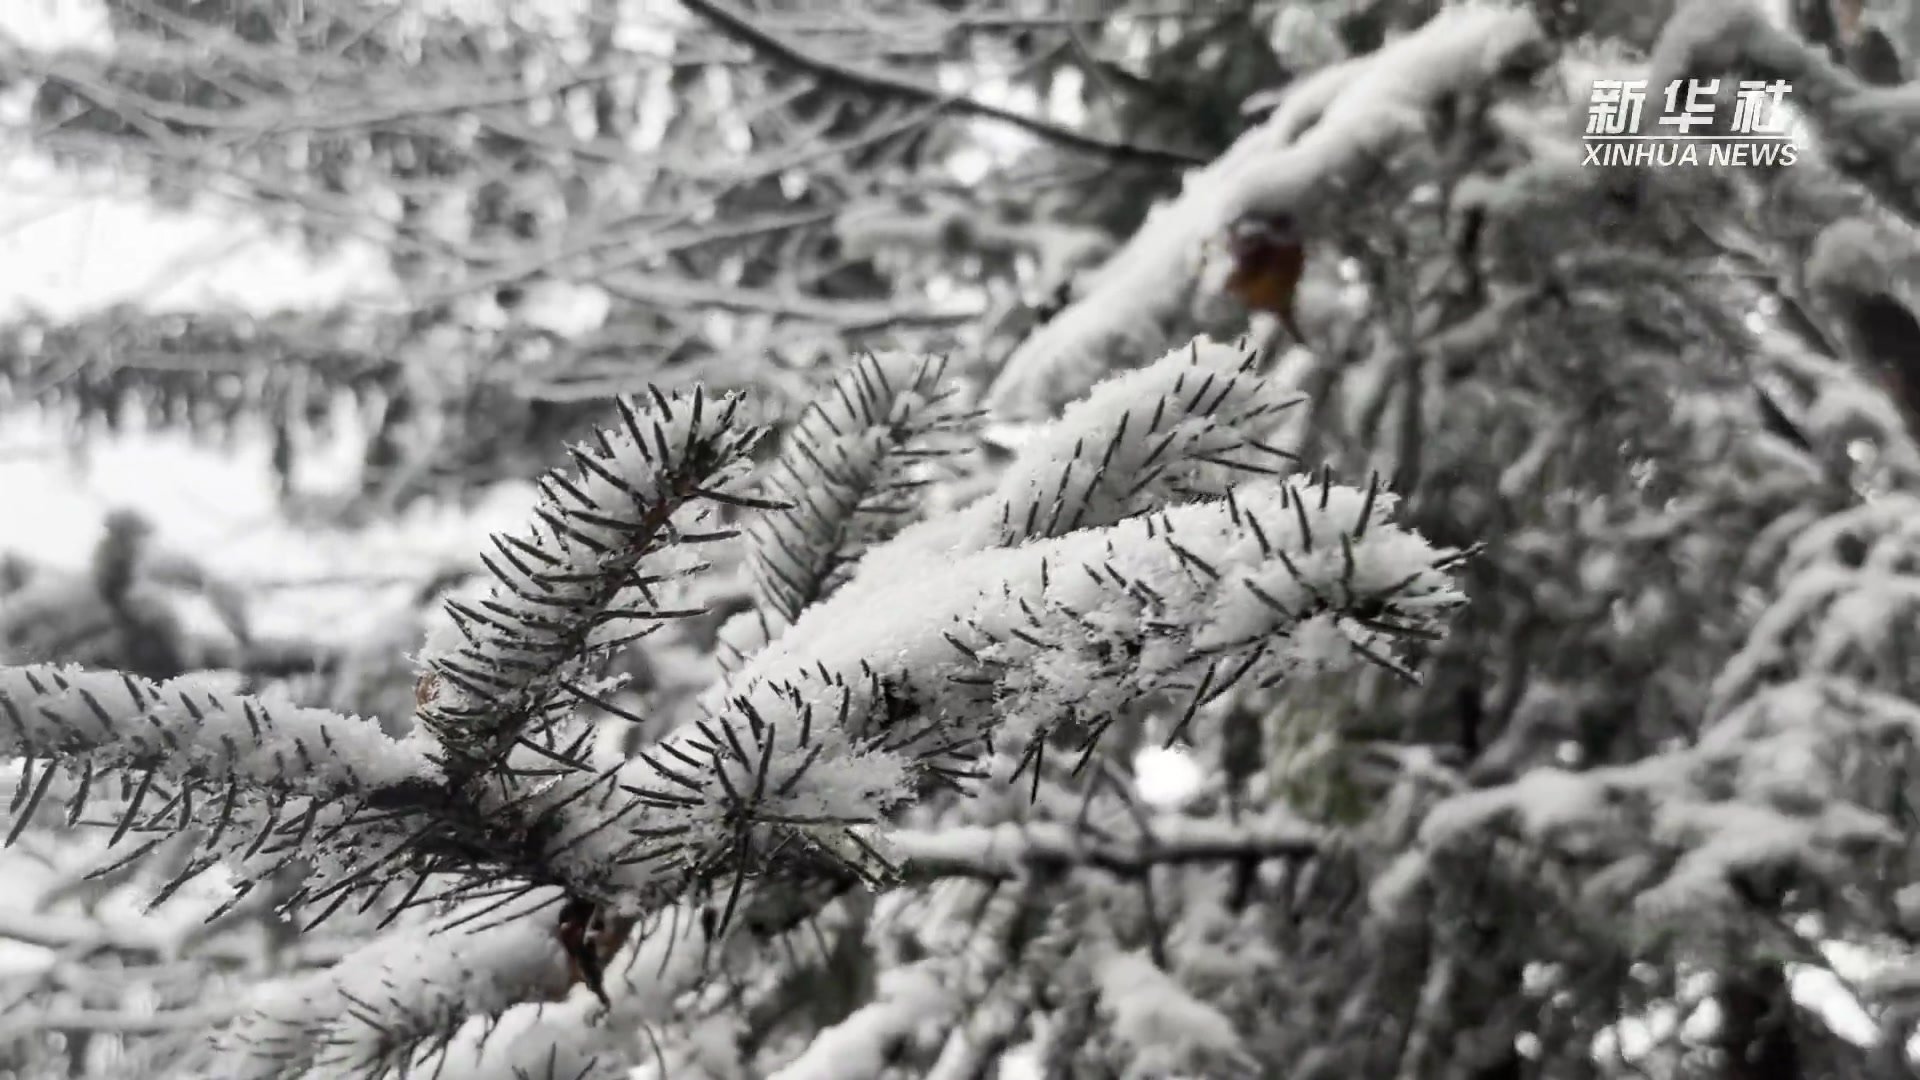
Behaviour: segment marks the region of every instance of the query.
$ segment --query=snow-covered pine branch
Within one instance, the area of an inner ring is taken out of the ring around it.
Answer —
[[[1271,683],[1302,667],[1393,661],[1400,638],[1431,638],[1458,597],[1441,567],[1451,558],[1391,523],[1392,496],[1318,481],[1274,479],[1289,456],[1262,441],[1296,396],[1249,370],[1245,353],[1205,341],[1113,382],[1026,445],[994,495],[913,529],[861,561],[847,584],[813,606],[712,696],[710,713],[606,772],[565,776],[537,793],[501,796],[503,814],[537,823],[538,848],[521,856],[576,894],[641,919],[711,887],[721,935],[736,919],[762,932],[794,924],[853,879],[950,875],[992,878],[1026,869],[1087,865],[1126,875],[1158,863],[1284,857],[1313,851],[1314,833],[1297,823],[1158,823],[1151,844],[1090,850],[1042,827],[1011,850],[997,840],[903,834],[897,849],[888,840],[893,813],[937,788],[966,788],[992,745],[1035,746],[1069,717],[1095,727],[1144,699],[1169,696],[1190,708],[1245,678]],[[556,1020],[550,1035],[571,1054],[582,1044],[573,1023]],[[616,1011],[624,1008],[622,986],[608,985]],[[829,885],[806,900],[809,879]]]
[[[678,904],[642,922],[608,961],[604,983],[610,1005],[579,989],[569,996],[566,965],[543,921],[523,919],[477,930],[457,927],[458,916],[404,934],[397,954],[368,953],[366,971],[341,964],[331,981],[311,981],[300,994],[280,996],[253,1019],[252,1035],[274,1038],[276,1023],[304,1024],[330,1046],[326,1061],[359,1068],[348,1075],[378,1075],[383,1064],[397,1076],[424,1074],[479,1080],[619,1080],[632,1075],[632,1062],[657,1058],[660,1048],[653,1029],[683,997],[729,970],[736,956],[716,947],[696,909]],[[276,1041],[226,1039],[223,1062],[272,1061]],[[407,965],[415,955],[423,957],[418,972]]]
[[[231,780],[242,785],[316,797],[362,795],[407,783],[436,783],[440,773],[420,747],[397,742],[361,718],[228,692],[215,679],[187,676],[160,683],[118,673],[85,672],[76,668],[37,665],[0,669],[0,756],[54,759],[91,772],[150,772],[167,781],[197,783]]]
[[[1376,886],[1376,901],[1383,909],[1407,915],[1407,901],[1443,881],[1449,867],[1484,859],[1489,837],[1512,837],[1526,842],[1521,852],[1546,852],[1578,870],[1563,901],[1586,918],[1611,922],[1625,909],[1643,932],[1722,934],[1730,921],[1781,902],[1789,888],[1842,883],[1866,860],[1893,852],[1904,842],[1903,829],[1879,809],[1860,804],[1849,795],[1861,781],[1861,756],[1886,737],[1920,731],[1920,710],[1907,700],[1828,680],[1798,680],[1757,696],[1703,733],[1700,744],[1626,765],[1575,772],[1539,767],[1514,782],[1460,794],[1436,804],[1420,827],[1420,846]]]
[[[724,934],[734,920],[775,930],[807,916],[788,893],[812,879],[830,883],[813,903],[825,903],[848,879],[885,879],[921,845],[908,835],[898,851],[887,840],[894,812],[938,788],[967,788],[990,747],[1041,747],[1048,731],[1072,718],[1093,729],[1143,700],[1168,697],[1189,709],[1244,679],[1272,683],[1301,668],[1394,661],[1402,638],[1431,638],[1458,599],[1442,566],[1451,558],[1393,524],[1390,494],[1272,475],[1287,456],[1261,441],[1296,397],[1248,370],[1244,353],[1200,342],[1145,371],[1120,377],[1027,444],[995,495],[911,530],[862,561],[847,584],[810,609],[712,696],[712,713],[604,772],[567,775],[538,791],[503,794],[495,817],[540,823],[519,857],[573,892],[630,916],[647,917],[680,899],[689,885],[723,890],[713,901]],[[1126,874],[1129,866],[1212,858],[1241,861],[1310,851],[1311,831],[1250,823],[1209,831],[1162,823],[1152,849],[1077,851],[1073,859]],[[1023,853],[934,843],[918,873],[997,877],[1008,859],[1035,868],[1067,859],[1070,839],[1040,830]]]
[[[214,1066],[218,1074],[251,1080],[319,1074],[358,1077],[403,1076],[444,1050],[470,1018],[490,1018],[523,1001],[564,999],[569,983],[565,955],[556,948],[550,929],[535,919],[478,928],[458,926],[463,914],[387,932],[326,970],[297,976],[260,989],[242,1015],[218,1035]]]
[[[821,860],[868,878],[888,872],[880,828],[894,810],[939,787],[963,787],[996,742],[1041,751],[1046,733],[1072,720],[1097,733],[1138,702],[1166,696],[1191,712],[1242,680],[1270,686],[1294,673],[1371,662],[1394,667],[1403,640],[1437,637],[1445,614],[1460,601],[1444,569],[1450,557],[1389,521],[1392,499],[1380,493],[1321,483],[1268,481],[1244,486],[1227,499],[1188,504],[1016,548],[987,550],[928,564],[916,578],[854,579],[728,681],[717,714],[676,733],[605,778],[555,790],[572,804],[550,837],[547,860],[584,894],[639,909],[668,882],[736,879]],[[609,818],[638,824],[608,829]]]
[[[239,1017],[216,1036],[206,1067],[208,1074],[255,1080],[311,1076],[393,1077],[440,1075],[476,1080],[518,1080],[525,1077],[583,1078],[624,1076],[642,1027],[659,1019],[681,994],[695,988],[725,964],[726,956],[713,950],[695,911],[671,907],[645,922],[608,959],[605,979],[611,1011],[584,990],[573,995],[567,958],[543,918],[500,918],[486,901],[475,901],[439,918],[394,929],[327,968],[264,986]]]
[[[916,575],[925,561],[1063,535],[1075,530],[1106,525],[1178,502],[1221,497],[1243,480],[1293,473],[1298,458],[1272,441],[1287,413],[1306,400],[1284,382],[1255,371],[1258,357],[1244,347],[1200,338],[1141,368],[1106,378],[1054,420],[1031,433],[989,494],[965,508],[908,528],[895,542],[877,548],[858,571],[869,585],[900,575]]]
[[[872,547],[913,521],[933,460],[959,452],[954,436],[970,417],[956,405],[957,387],[944,383],[944,362],[936,358],[891,352],[864,356],[824,390],[795,423],[766,479],[769,490],[788,506],[766,512],[747,530],[747,557],[755,609],[740,616],[723,637],[723,646],[745,655],[779,634],[804,610],[844,582],[849,568]]]
[[[1391,494],[1287,473],[1292,458],[1269,441],[1295,396],[1234,349],[1203,340],[1106,386],[1026,444],[995,491],[970,506],[935,516],[867,553],[837,589],[831,559],[808,563],[811,585],[774,597],[795,621],[708,696],[709,712],[627,759],[606,759],[556,737],[584,706],[606,707],[594,659],[662,617],[656,585],[687,570],[671,547],[719,536],[699,523],[716,503],[768,507],[722,488],[743,470],[754,433],[733,426],[736,402],[693,394],[622,407],[623,428],[574,451],[578,472],[547,477],[532,533],[494,541],[492,596],[448,608],[452,623],[430,643],[420,684],[422,732],[396,744],[368,722],[103,674],[10,671],[4,700],[18,715],[0,748],[145,772],[164,805],[145,820],[224,828],[225,807],[197,786],[219,781],[260,827],[247,851],[278,866],[327,851],[289,903],[335,907],[412,877],[398,911],[428,898],[588,903],[635,931],[621,955],[682,956],[686,986],[698,981],[709,949],[780,933],[814,915],[855,881],[886,882],[919,853],[918,874],[994,880],[1036,869],[1088,866],[1135,878],[1154,865],[1220,860],[1243,863],[1312,852],[1317,836],[1292,822],[1158,823],[1139,845],[1087,848],[1059,829],[1028,832],[1013,851],[996,832],[887,842],[902,809],[939,790],[967,793],[988,762],[1040,758],[1063,730],[1082,733],[1089,754],[1108,725],[1153,701],[1188,715],[1242,681],[1271,687],[1296,674],[1373,663],[1400,672],[1404,642],[1433,640],[1460,599],[1447,569],[1456,558],[1394,523]],[[503,1042],[491,1025],[521,1001],[564,997],[578,977],[545,920],[523,918],[469,937],[434,924],[405,926],[327,973],[295,979],[231,1030],[223,1044],[241,1072],[356,1070],[379,1076],[436,1061],[503,1076],[563,1059],[600,1069],[634,1056],[593,1024],[594,1000],[578,992]],[[800,436],[831,484],[885,491],[930,435],[957,422],[925,384],[937,368],[888,358],[844,386],[864,397]],[[593,984],[618,1015],[642,1017],[666,1006],[667,985],[611,969]],[[879,534],[839,538],[832,560]]]
[[[1457,597],[1440,567],[1450,558],[1391,523],[1391,495],[1301,479],[1281,484],[1269,476],[1288,456],[1261,441],[1297,396],[1249,371],[1244,352],[1205,341],[1176,351],[1147,370],[1118,377],[1025,446],[994,496],[916,527],[869,555],[845,586],[811,609],[712,696],[712,715],[677,732],[603,779],[562,781],[548,797],[564,805],[543,860],[580,892],[637,913],[677,896],[689,881],[725,890],[715,901],[723,931],[738,909],[751,922],[768,922],[752,878],[849,880],[887,878],[915,846],[890,847],[887,821],[930,790],[968,787],[988,749],[1041,748],[1050,729],[1073,719],[1093,731],[1141,700],[1169,696],[1189,709],[1244,679],[1273,683],[1300,667],[1394,661],[1400,637],[1431,638]],[[1202,838],[1169,826],[1168,847],[1142,857],[1178,859],[1187,845],[1227,858],[1301,851],[1302,836],[1252,834]],[[993,873],[993,860],[974,866],[946,849],[948,873]],[[1035,866],[1047,862],[1046,837],[1036,835]],[[1111,867],[1127,866],[1128,855],[1108,851]],[[930,853],[927,871],[942,872],[941,855]]]
[[[187,676],[159,684],[130,675],[35,666],[0,669],[0,757],[23,756],[29,763],[8,812],[15,818],[9,840],[27,825],[62,772],[68,822],[78,822],[90,800],[103,794],[110,779],[121,781],[124,801],[114,839],[134,831],[160,834],[148,846],[188,830],[198,830],[196,854],[162,895],[222,858],[251,878],[266,876],[296,858],[312,864],[311,890],[363,879],[401,849],[418,820],[401,812],[443,783],[441,770],[420,745],[395,741],[369,720],[229,692],[210,678]]]
[[[581,699],[568,687],[586,678],[589,663],[684,612],[662,609],[654,599],[657,585],[688,568],[668,564],[675,546],[717,537],[699,528],[716,505],[745,501],[722,487],[745,471],[760,429],[736,422],[738,397],[709,398],[697,389],[688,394],[652,393],[646,401],[620,400],[621,427],[598,430],[592,443],[569,449],[577,471],[555,470],[542,479],[535,523],[525,536],[495,536],[491,554],[481,556],[496,581],[488,597],[474,604],[448,603],[449,622],[428,642],[420,685],[418,717],[447,750],[450,765],[466,772],[485,767],[578,708]]]
[[[1884,683],[1899,679],[1906,636],[1920,607],[1920,577],[1905,571],[1920,550],[1920,500],[1898,491],[1835,513],[1803,529],[1789,544],[1777,570],[1775,599],[1755,621],[1744,647],[1724,667],[1713,689],[1713,711],[1724,715],[1772,684],[1804,675]]]
[[[1270,443],[1284,412],[1304,403],[1304,397],[1276,379],[1255,372],[1258,356],[1246,348],[1201,338],[1140,369],[1107,378],[1027,444],[990,497],[966,515],[973,528],[991,527],[996,533],[991,546],[1005,546],[1107,524],[1171,503],[1226,496],[1236,484],[1257,476],[1280,476],[1296,471],[1297,456]]]

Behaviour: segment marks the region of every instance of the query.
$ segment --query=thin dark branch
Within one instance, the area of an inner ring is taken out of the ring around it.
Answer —
[[[1269,822],[1232,823],[1170,817],[1154,821],[1155,842],[1131,844],[1102,842],[1059,823],[957,828],[924,831],[898,830],[888,834],[889,850],[902,857],[907,878],[965,877],[986,880],[1010,880],[1032,870],[1064,871],[1084,867],[1128,879],[1143,877],[1154,867],[1214,862],[1228,863],[1310,857],[1322,853],[1327,845],[1317,831],[1302,825],[1279,826]]]
[[[683,0],[686,6],[732,36],[784,64],[805,71],[825,81],[874,94],[910,101],[1013,126],[1060,146],[1104,156],[1114,160],[1148,163],[1160,166],[1188,167],[1205,164],[1206,159],[1184,152],[1111,141],[1053,123],[1044,119],[1007,110],[964,96],[954,96],[889,73],[856,68],[820,57],[764,29],[721,0]]]

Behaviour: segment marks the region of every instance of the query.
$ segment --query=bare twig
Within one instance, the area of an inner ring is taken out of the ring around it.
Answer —
[[[1300,858],[1319,854],[1326,845],[1320,831],[1301,823],[1252,820],[1240,823],[1169,816],[1154,821],[1155,842],[1139,844],[1090,842],[1087,836],[1059,823],[896,831],[889,835],[889,846],[904,859],[908,877],[967,877],[988,880],[1010,879],[1032,870],[1096,869],[1123,878],[1140,878],[1154,867],[1212,862]]]
[[[1047,120],[994,106],[969,97],[956,97],[890,73],[867,70],[825,59],[763,28],[721,0],[683,0],[686,6],[729,34],[778,61],[807,72],[826,81],[862,91],[940,107],[956,113],[1004,123],[1061,146],[1097,154],[1116,160],[1180,167],[1204,164],[1206,159],[1180,151],[1134,145],[1103,139]]]

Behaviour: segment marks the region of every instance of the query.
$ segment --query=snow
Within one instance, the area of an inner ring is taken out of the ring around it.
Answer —
[[[896,1044],[918,1027],[943,1025],[950,1021],[956,1002],[954,990],[941,979],[941,973],[935,965],[922,965],[882,972],[874,1002],[859,1009],[845,1020],[821,1031],[798,1058],[772,1074],[769,1080],[858,1080],[881,1077]]]
[[[1238,1071],[1252,1070],[1234,1023],[1213,1007],[1192,997],[1178,982],[1159,969],[1143,952],[1114,952],[1096,967],[1096,982],[1101,1010],[1109,1015],[1114,1033],[1133,1050],[1136,1056],[1125,1076],[1131,1080],[1179,1074],[1222,1075],[1212,1071],[1226,1064]]]
[[[1562,829],[1586,824],[1605,811],[1606,803],[1604,788],[1594,777],[1550,768],[1536,768],[1510,784],[1474,791],[1441,802],[1423,821],[1420,832],[1423,843],[1439,847],[1505,819],[1512,818],[1525,835],[1545,838]]]
[[[1206,780],[1206,769],[1189,753],[1180,749],[1149,746],[1139,751],[1133,762],[1136,785],[1142,801],[1155,809],[1172,810],[1180,808],[1199,794]]]
[[[1606,865],[1582,885],[1589,897],[1609,905],[1625,901],[1647,927],[1695,927],[1711,932],[1728,911],[1746,907],[1735,884],[1749,874],[1783,868],[1816,878],[1840,875],[1858,858],[1899,845],[1902,834],[1897,824],[1849,799],[1865,754],[1885,726],[1920,732],[1920,707],[1834,680],[1802,679],[1757,694],[1707,728],[1696,743],[1627,764],[1574,773],[1536,767],[1513,782],[1445,798],[1429,813],[1420,830],[1421,847],[1432,853],[1489,833],[1509,831],[1543,848]],[[1376,887],[1375,902],[1385,910],[1414,900],[1428,866],[1414,854]]]
[[[993,638],[980,646],[1031,694],[1048,694],[1057,685],[1065,701],[1087,687],[1067,650],[1029,646],[1009,631],[1031,621],[1021,604],[999,595],[1032,593],[1037,611],[1074,612],[1073,617],[1043,616],[1035,632],[1062,647],[1089,630],[1124,637],[1142,632],[1114,585],[1077,570],[1083,566],[1111,566],[1121,579],[1137,581],[1168,601],[1162,616],[1191,637],[1172,636],[1164,663],[1182,665],[1181,639],[1203,649],[1251,639],[1285,623],[1285,617],[1258,598],[1263,591],[1288,610],[1304,612],[1323,600],[1388,588],[1426,572],[1438,555],[1413,536],[1382,524],[1353,544],[1350,564],[1338,539],[1360,520],[1366,493],[1335,486],[1322,506],[1316,495],[1290,496],[1277,484],[1243,486],[1236,508],[1220,503],[1177,506],[1158,518],[1137,518],[1011,549],[988,549],[952,559],[908,582],[884,574],[876,585],[859,576],[832,600],[804,616],[788,637],[804,645],[779,643],[740,675],[748,683],[797,673],[819,662],[831,668],[874,655],[895,657],[905,671],[931,671],[954,665],[957,654],[941,635],[946,627],[981,629]],[[1408,588],[1402,602],[1408,611],[1445,608],[1458,598],[1429,577]],[[1200,562],[1226,573],[1239,588],[1206,588],[1177,552],[1157,536],[1170,536]],[[1236,512],[1261,522],[1275,550],[1290,551],[1299,576],[1260,551],[1260,543],[1234,521]],[[1140,678],[1156,682],[1161,675],[1150,652]],[[875,608],[879,588],[891,598],[883,611]],[[1043,567],[1063,568],[1042,587]],[[1316,532],[1322,542],[1312,550],[1307,535]],[[862,610],[865,618],[844,618],[846,610]],[[1351,593],[1341,594],[1343,580],[1354,583]],[[1044,659],[1050,667],[1022,667]]]
[[[1815,824],[1756,805],[1740,803],[1702,803],[1675,798],[1655,806],[1652,840],[1679,848],[1684,853],[1656,886],[1637,897],[1636,907],[1656,919],[1663,920],[1737,904],[1731,881],[1732,872],[1792,861],[1813,850],[1817,831]]]

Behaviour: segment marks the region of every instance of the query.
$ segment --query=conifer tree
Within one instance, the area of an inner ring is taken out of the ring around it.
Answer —
[[[537,473],[525,521],[411,594],[426,611],[351,656],[258,647],[158,658],[125,617],[80,647],[44,630],[66,598],[148,596],[117,531],[76,578],[22,564],[0,577],[0,733],[11,858],[49,863],[30,904],[0,907],[0,936],[50,952],[43,976],[4,985],[0,1066],[23,1076],[664,1078],[1389,1077],[1399,1080],[1887,1080],[1912,1074],[1916,975],[1914,622],[1920,570],[1920,196],[1911,12],[1889,3],[1239,3],[1211,13],[1084,9],[688,2],[648,90],[613,74],[643,53],[612,8],[490,37],[458,16],[388,25],[357,3],[116,4],[115,55],[21,53],[49,152],[142,169],[157,191],[233,179],[324,246],[372,227],[413,305],[404,315],[25,319],[1,339],[9,395],[92,433],[135,415],[217,436],[303,431],[332,400],[368,431],[362,490],[343,507],[285,506],[365,522]],[[1594,83],[1714,86],[1727,119],[1741,83],[1791,85],[1794,164],[1582,165]],[[555,286],[605,288],[615,315],[584,336],[471,319],[470,297]],[[347,72],[393,89],[411,63],[445,96],[353,97]],[[390,194],[393,219],[341,202],[341,191]],[[182,41],[215,51],[204,74],[182,70]],[[1010,99],[976,83],[1011,57]]]

